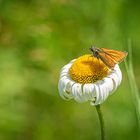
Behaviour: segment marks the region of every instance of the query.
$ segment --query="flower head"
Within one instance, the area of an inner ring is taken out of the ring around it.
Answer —
[[[89,55],[85,55],[73,60],[62,68],[58,85],[59,93],[62,98],[66,100],[74,99],[78,102],[83,102],[90,101],[91,105],[95,105],[103,103],[107,98],[118,86],[121,82],[122,76],[119,66],[116,64],[113,70],[109,69],[101,60],[96,58],[96,57]]]

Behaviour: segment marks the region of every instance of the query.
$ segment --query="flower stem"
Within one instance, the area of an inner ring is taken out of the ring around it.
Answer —
[[[105,140],[105,129],[104,122],[103,115],[101,111],[100,105],[97,105],[95,106],[97,111],[100,123],[101,133],[101,140]]]

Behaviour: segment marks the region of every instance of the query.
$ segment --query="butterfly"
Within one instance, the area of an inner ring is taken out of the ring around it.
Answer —
[[[114,66],[119,63],[122,62],[127,55],[128,53],[124,51],[113,50],[105,48],[97,48],[92,46],[90,49],[90,50],[93,54],[94,58],[95,56],[96,58],[101,60],[108,68],[113,69],[114,69]]]

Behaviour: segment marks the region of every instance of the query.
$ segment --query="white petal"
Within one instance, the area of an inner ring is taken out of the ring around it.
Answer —
[[[84,84],[83,87],[83,93],[86,99],[89,100],[93,100],[94,102],[96,95],[94,85],[95,84]]]
[[[97,96],[96,101],[95,100],[95,105],[100,104],[104,99],[104,89],[102,84],[101,83],[97,85],[98,89],[97,94],[96,92]]]
[[[104,83],[105,81],[106,89],[110,92],[108,93],[112,93],[115,89],[114,87],[115,87],[112,79],[110,78],[104,78]]]
[[[102,83],[102,84],[99,85],[101,97],[101,99],[99,103],[101,103],[107,98],[109,94],[109,90],[106,88],[106,84],[104,80]]]
[[[73,98],[73,94],[72,96],[71,91],[69,87],[69,84],[71,84],[71,80],[66,77],[62,77],[59,81],[58,85],[59,93],[62,98],[66,100],[72,99]]]
[[[74,99],[78,102],[85,102],[86,100],[83,95],[82,90],[82,84],[76,83],[72,86],[72,92]]]
[[[108,78],[104,78],[103,80],[103,84],[101,85],[100,86],[101,90],[102,88],[103,100],[101,102],[105,101],[109,95],[110,93],[113,89],[113,84],[112,80]]]
[[[97,105],[100,101],[101,98],[100,95],[99,91],[100,93],[99,89],[100,90],[98,85],[96,83],[95,87],[96,97],[96,99],[94,103],[92,100],[91,105]]]
[[[116,90],[116,89],[120,83],[119,77],[114,73],[112,73],[106,77],[108,77],[108,78],[112,79],[113,83],[113,89]]]
[[[120,69],[118,65],[115,65],[115,69],[114,67],[115,71],[115,72],[119,79],[119,85],[121,82],[122,78],[122,74]]]
[[[68,73],[70,68],[72,64],[73,63],[68,63],[68,64],[64,66],[61,70],[61,73],[65,73],[64,72]]]
[[[77,59],[74,59],[69,62],[72,63]]]
[[[58,82],[58,87],[59,93],[62,98],[66,100],[69,100],[73,98],[73,94],[71,93],[72,91],[71,90],[72,86],[75,82],[70,79],[69,76],[69,70],[71,66],[75,60],[76,59],[73,60],[62,68],[61,70],[59,84]]]
[[[67,83],[65,90],[66,94],[67,92],[69,96],[73,98],[72,90],[72,86],[76,83],[72,81],[71,81]],[[70,93],[70,94],[69,95],[69,93]]]
[[[61,79],[63,76],[67,76],[68,78],[68,72],[61,72],[60,77]]]

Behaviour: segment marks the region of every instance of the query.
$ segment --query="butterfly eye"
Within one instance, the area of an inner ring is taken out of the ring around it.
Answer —
[[[96,57],[98,55],[98,51],[95,51],[94,54]]]

